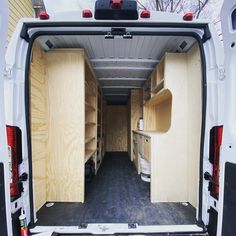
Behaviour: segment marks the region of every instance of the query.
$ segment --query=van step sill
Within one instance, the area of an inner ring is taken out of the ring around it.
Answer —
[[[37,226],[31,229],[30,228],[30,233],[46,233],[49,235],[53,233],[66,234],[95,234],[104,235],[109,234],[109,235],[113,234],[130,233],[147,233],[145,234],[152,233],[169,233],[167,234],[176,233],[188,233],[192,235],[196,233],[198,235],[208,235],[204,232],[202,228],[201,228],[196,225],[161,225],[155,226],[157,225],[147,226],[141,226],[137,225],[136,228],[129,228],[129,224],[89,224],[88,223],[87,228],[80,228],[77,226],[70,226],[66,227],[60,226]]]

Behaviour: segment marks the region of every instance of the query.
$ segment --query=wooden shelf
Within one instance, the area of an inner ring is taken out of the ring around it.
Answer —
[[[152,93],[157,93],[164,88],[164,79],[163,79],[152,89]]]
[[[94,122],[86,122],[86,125],[90,126],[91,125],[96,125],[96,123]]]
[[[85,102],[86,108],[88,110],[90,110],[95,111],[96,109],[91,105],[87,102]]]
[[[94,137],[89,137],[85,139],[85,144],[86,144],[94,140],[96,138]]]
[[[170,98],[172,97],[170,96],[172,96],[170,91],[167,89],[163,89],[160,91],[145,103],[145,105],[151,106],[159,104],[164,101]]]
[[[85,150],[85,162],[87,162],[92,156],[96,151],[97,150],[92,150],[89,149]]]

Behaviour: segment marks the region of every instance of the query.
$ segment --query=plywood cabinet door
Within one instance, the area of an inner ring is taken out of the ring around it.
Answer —
[[[144,146],[143,150],[144,148],[144,159],[147,159],[145,160],[150,161],[151,157],[150,159],[151,151],[151,139],[146,137],[144,137],[143,143],[144,143],[143,147]]]
[[[134,159],[138,158],[138,147],[137,136],[138,135],[134,134],[133,139],[133,150],[132,150],[134,155]]]
[[[144,137],[142,135],[138,135],[138,151],[142,157],[144,154],[144,147],[143,143]]]

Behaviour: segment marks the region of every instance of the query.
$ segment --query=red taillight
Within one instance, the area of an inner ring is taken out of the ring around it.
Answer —
[[[124,1],[120,0],[112,0],[112,9],[120,9],[122,5],[122,2]]]
[[[212,163],[213,167],[212,182],[213,180],[212,186],[210,189],[212,196],[218,198],[219,192],[219,180],[220,162],[220,149],[222,144],[223,126],[215,126],[217,127],[213,127],[210,134],[210,162]]]
[[[83,10],[82,14],[83,18],[91,18],[93,15],[91,10],[87,9],[85,10]]]
[[[21,132],[19,128],[17,127],[11,126],[7,126],[6,129],[7,133],[8,151],[9,160],[10,174],[10,190],[11,198],[16,198],[20,195],[19,184],[19,171],[18,169],[19,165],[22,161]]]
[[[48,13],[44,11],[41,11],[39,14],[40,21],[41,20],[48,20],[50,17]]]
[[[143,10],[140,15],[141,18],[150,18],[151,14],[149,10]]]
[[[183,16],[183,20],[186,21],[192,21],[193,19],[193,13],[187,13]]]

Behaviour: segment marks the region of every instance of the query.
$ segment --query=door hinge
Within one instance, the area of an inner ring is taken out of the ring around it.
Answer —
[[[4,77],[7,79],[11,79],[12,77],[12,68],[5,68],[4,73]]]
[[[223,81],[224,80],[225,80],[226,75],[225,68],[223,67],[219,67],[218,74],[219,72],[219,80]]]
[[[89,224],[83,223],[82,223],[78,225],[78,228],[81,229],[87,229],[88,225]]]
[[[128,226],[129,229],[136,229],[137,227],[137,223],[129,223]]]

